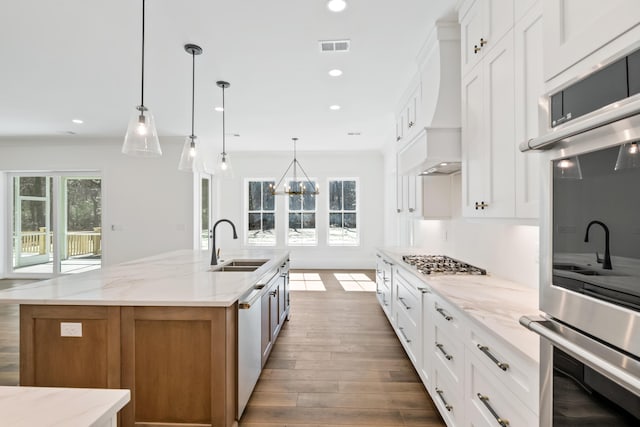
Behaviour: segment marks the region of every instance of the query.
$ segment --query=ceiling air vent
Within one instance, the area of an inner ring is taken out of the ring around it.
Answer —
[[[350,40],[320,40],[319,43],[321,52],[329,53],[330,52],[348,52],[350,49]]]

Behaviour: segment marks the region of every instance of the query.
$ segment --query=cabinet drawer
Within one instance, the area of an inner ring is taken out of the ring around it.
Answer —
[[[453,381],[457,384],[461,384],[464,371],[464,347],[460,336],[453,336],[448,332],[437,325],[434,325],[434,338],[431,344],[430,350],[433,354],[432,359],[436,359],[440,360],[442,365],[450,374]]]
[[[526,359],[507,348],[494,337],[476,327],[470,327],[469,334],[470,341],[468,348],[485,368],[488,373],[494,376],[502,383],[503,387],[511,391],[535,413],[538,413],[539,391],[539,365]]]
[[[475,355],[467,351],[465,398],[467,402],[467,415],[470,426],[484,426],[488,427],[505,426],[538,427],[538,417],[529,409],[495,377]]]
[[[464,415],[464,402],[463,398],[462,387],[453,382],[446,371],[441,367],[439,362],[435,360],[433,374],[433,387],[430,391],[432,399],[439,410],[448,427],[462,426]]]
[[[419,370],[418,361],[421,360],[420,353],[420,338],[419,329],[410,317],[402,310],[395,311],[395,329],[400,341],[407,352],[416,370]]]
[[[421,323],[421,317],[422,313],[421,306],[421,294],[402,276],[398,273],[396,273],[395,282],[395,295],[394,297],[397,310],[404,311],[411,319],[415,326]]]
[[[440,298],[435,298],[433,305],[429,308],[431,312],[431,317],[433,318],[434,324],[439,325],[443,332],[448,334],[453,337],[457,336],[461,339],[464,339],[463,327],[461,322],[462,318],[458,310]]]

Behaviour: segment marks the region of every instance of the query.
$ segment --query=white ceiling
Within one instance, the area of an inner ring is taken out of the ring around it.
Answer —
[[[452,10],[456,0],[348,0],[348,8],[342,13],[329,12],[324,0],[147,0],[145,104],[154,114],[160,136],[184,136],[190,133],[191,57],[183,49],[185,43],[196,43],[204,49],[203,55],[196,57],[196,133],[201,143],[221,147],[221,114],[213,110],[221,104],[221,90],[214,83],[222,78],[232,84],[225,92],[227,133],[239,133],[240,137],[227,137],[227,151],[250,150],[290,150],[292,136],[300,137],[299,150],[356,150],[379,149],[394,136],[393,112],[403,91],[417,69],[415,57],[431,29],[434,21]],[[18,137],[41,138],[77,133],[67,138],[103,137],[123,137],[130,116],[140,101],[141,0],[23,0],[3,2],[0,20],[0,140]],[[319,53],[318,39],[351,39],[351,53]],[[333,78],[326,73],[333,68],[343,69],[343,77]],[[331,104],[342,105],[341,111],[329,111]],[[84,119],[84,125],[72,124],[74,118]],[[347,132],[361,132],[361,136],[347,136]]]

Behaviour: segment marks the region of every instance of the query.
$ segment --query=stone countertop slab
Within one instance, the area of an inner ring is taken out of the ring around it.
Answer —
[[[165,306],[215,306],[226,307],[230,306],[252,289],[253,285],[288,258],[288,251],[282,250],[239,250],[226,252],[226,259],[257,259],[269,260],[254,272],[220,272],[210,271],[210,251],[188,250],[178,250],[75,275],[68,275],[32,283],[9,289],[0,292],[0,304],[65,305]]]

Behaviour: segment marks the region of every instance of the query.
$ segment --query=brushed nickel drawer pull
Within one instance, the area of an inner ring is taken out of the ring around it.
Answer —
[[[436,387],[436,392],[440,398],[445,407],[448,412],[451,412],[453,408],[454,407],[448,404],[443,396],[443,390],[440,389]]]
[[[425,288],[419,287],[418,289],[422,294],[426,294],[431,293],[431,290],[427,288]]]
[[[452,360],[453,358],[453,356],[449,354],[444,350],[443,346],[444,345],[440,343],[436,343],[436,347],[441,351],[447,360]]]
[[[404,298],[403,297],[399,297],[398,299],[407,310],[411,309],[411,307],[407,305],[404,301]]]
[[[480,41],[480,46],[482,47],[488,43],[488,41],[483,38],[481,38]]]
[[[500,417],[492,407],[489,403],[489,397],[480,393],[477,393],[477,396],[496,420],[502,427],[506,427],[510,425],[509,420]]]
[[[398,327],[399,331],[407,343],[411,343],[411,341],[404,332],[404,328],[402,327]]]
[[[477,344],[477,348],[481,351],[488,357],[489,357],[491,361],[495,363],[498,367],[504,371],[507,371],[509,368],[509,364],[504,362],[500,362],[490,351],[488,347],[480,344]]]
[[[444,309],[437,307],[436,310],[438,312],[448,321],[454,320],[453,319],[453,317],[448,314]]]

